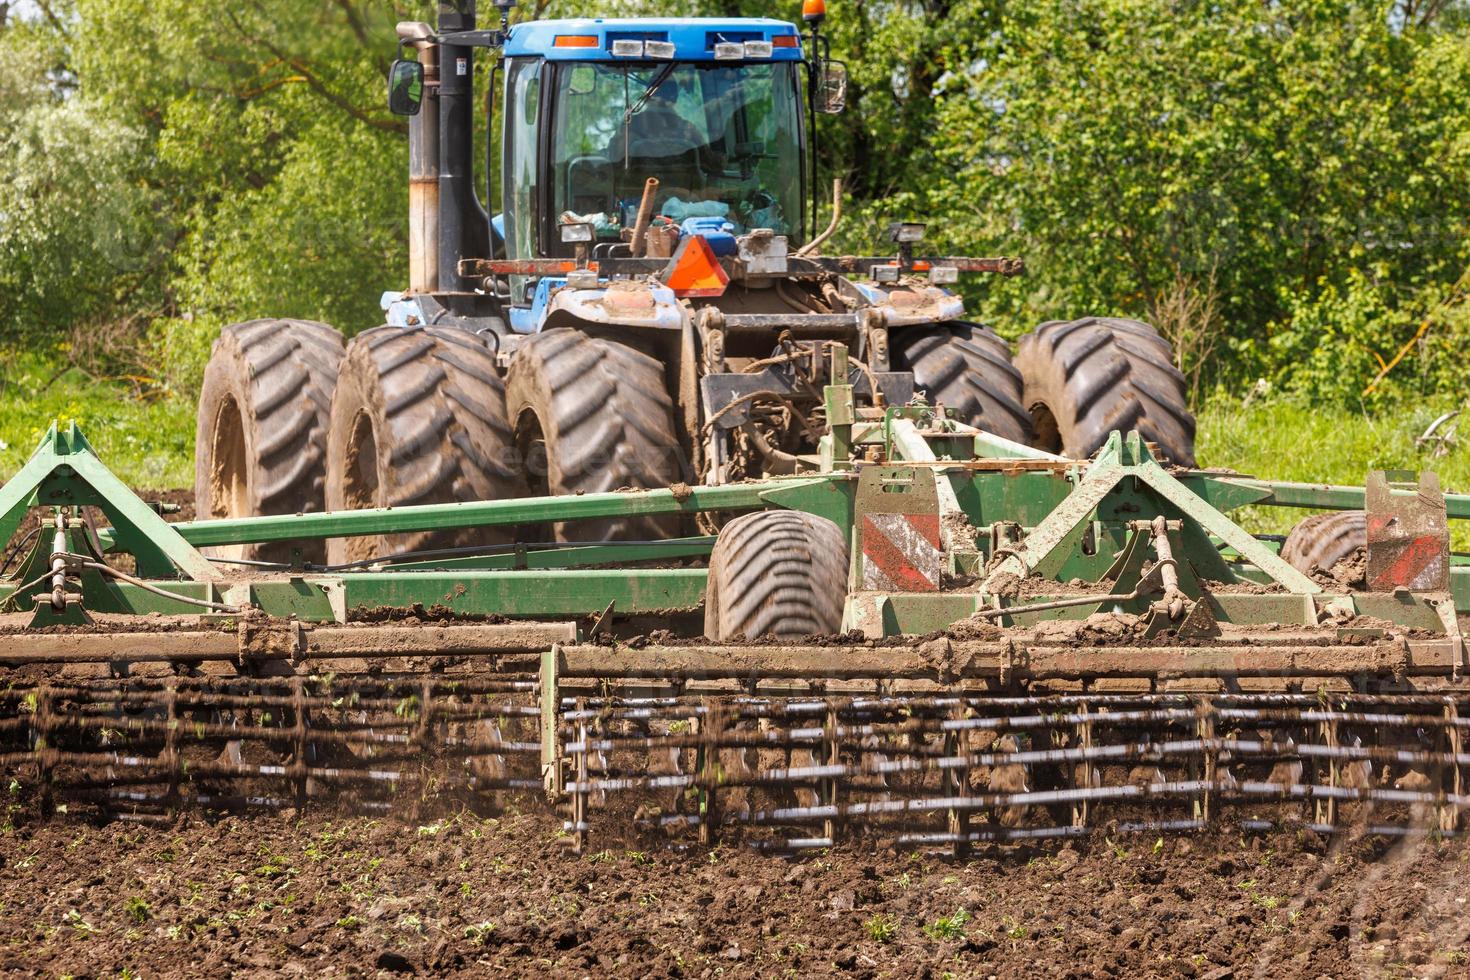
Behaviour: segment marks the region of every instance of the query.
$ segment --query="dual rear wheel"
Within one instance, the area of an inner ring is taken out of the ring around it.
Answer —
[[[494,353],[479,338],[456,328],[382,326],[346,343],[332,327],[308,321],[262,320],[226,328],[207,369],[196,436],[196,493],[201,517],[228,517],[503,499],[532,493],[562,495],[669,486],[689,477],[663,362],[648,350],[574,329],[550,330],[525,341],[503,381]],[[1192,466],[1194,424],[1165,340],[1138,321],[1090,318],[1044,325],[1022,339],[1015,365],[1002,338],[978,324],[951,323],[894,332],[895,367],[913,372],[917,387],[960,419],[1016,443],[1033,443],[1080,458],[1093,454],[1113,429],[1138,429],[1176,463]],[[832,632],[839,628],[847,570],[847,543],[833,524],[807,514],[752,514],[727,524],[712,557],[707,629],[716,638]],[[364,563],[381,557],[510,543],[517,528],[451,528],[313,544],[300,555],[307,562]],[[556,524],[545,532],[556,540],[654,540],[678,533],[676,517],[649,515]],[[229,557],[279,562],[291,560],[290,543],[235,547]]]
[[[1171,347],[1151,325],[1135,320],[1093,317],[1047,323],[1021,338],[1013,364],[1007,343],[986,326],[957,322],[893,332],[895,368],[913,372],[917,388],[959,420],[1015,442],[1080,459],[1089,458],[1103,446],[1111,432],[1137,430],[1168,460],[1178,465],[1193,466],[1195,425],[1184,377],[1174,365]]]
[[[535,493],[562,495],[669,486],[684,478],[685,466],[662,362],[647,351],[573,330],[552,330],[527,340],[504,381],[492,350],[473,334],[454,328],[384,326],[364,332],[345,345],[339,332],[322,323],[264,319],[227,327],[216,344],[203,385],[196,434],[196,498],[201,518],[225,518],[504,499]],[[450,529],[311,542],[299,557],[309,563],[365,563],[381,557],[510,543],[518,529],[499,527]],[[558,540],[655,540],[677,534],[678,520],[665,514],[557,524],[545,532]],[[288,563],[294,542],[228,548],[219,557]]]

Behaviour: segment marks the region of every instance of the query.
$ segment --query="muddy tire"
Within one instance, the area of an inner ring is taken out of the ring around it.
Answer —
[[[1104,445],[1111,432],[1137,430],[1170,461],[1181,466],[1194,466],[1195,419],[1189,409],[1185,379],[1173,364],[1171,347],[1150,325],[1134,320],[1090,317],[1078,320],[1048,322],[1020,339],[1015,363],[1024,380],[1024,403],[1032,415],[1037,447],[1080,459],[1088,458]]]
[[[298,320],[264,319],[226,326],[215,343],[203,379],[196,425],[195,511],[201,519],[321,512],[325,507],[327,431],[331,400],[344,347],[341,333],[324,323]],[[323,542],[278,542],[206,549],[214,556],[266,561],[290,561],[292,547],[301,547],[304,560],[318,562],[326,558]]]
[[[1022,401],[1024,382],[1012,363],[1008,344],[990,329],[978,324],[958,322],[931,327],[909,328],[891,331],[895,369],[913,372],[916,390],[925,391],[931,404],[942,404],[956,419],[1017,443],[1030,444],[1032,437],[1031,418]]]
[[[1293,527],[1282,546],[1280,556],[1300,571],[1310,574],[1316,569],[1330,573],[1340,561],[1353,557],[1356,552],[1367,547],[1366,514],[1363,510],[1332,512],[1308,516]]]
[[[328,444],[328,506],[332,510],[507,499],[525,495],[506,420],[504,390],[493,352],[477,336],[457,328],[383,326],[361,333],[349,344],[332,404]],[[331,541],[329,559],[336,564],[396,553],[509,543],[514,538],[514,528],[465,528]]]
[[[508,373],[507,402],[517,448],[526,468],[532,492],[559,495],[670,487],[685,478],[673,404],[661,361],[627,344],[569,329],[554,329],[531,337],[515,354]],[[557,523],[553,532],[559,541],[651,540],[677,535],[681,520],[674,514]]]
[[[849,572],[848,544],[835,523],[807,513],[782,510],[748,514],[731,521],[720,532],[711,556],[705,611],[705,634],[710,640],[725,641],[741,636],[751,639],[763,636],[792,637],[835,634],[841,629]]]

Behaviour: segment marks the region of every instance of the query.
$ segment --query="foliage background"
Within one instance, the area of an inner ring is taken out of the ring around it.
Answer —
[[[848,208],[839,244],[854,251],[876,249],[889,219],[925,218],[935,249],[1025,257],[1025,278],[967,285],[977,315],[1014,337],[1044,320],[1096,313],[1148,317],[1173,338],[1205,419],[1202,458],[1217,465],[1248,464],[1268,442],[1238,432],[1238,419],[1340,417],[1399,434],[1351,447],[1342,477],[1357,482],[1369,462],[1413,453],[1411,429],[1465,397],[1470,318],[1462,288],[1470,254],[1470,15],[1456,0],[830,0],[827,30],[854,79],[848,113],[823,122],[823,171],[845,178]],[[223,5],[177,0],[0,0],[0,292],[0,473],[17,464],[40,425],[55,414],[83,415],[104,451],[115,438],[139,480],[187,483],[194,390],[220,324],[266,314],[321,318],[351,333],[378,323],[378,295],[406,280],[406,129],[382,107],[396,21],[433,18],[432,4],[388,0],[249,0]],[[799,16],[795,1],[534,0],[515,17],[646,14]],[[1407,344],[1407,355],[1370,395],[1363,392],[1382,366]]]

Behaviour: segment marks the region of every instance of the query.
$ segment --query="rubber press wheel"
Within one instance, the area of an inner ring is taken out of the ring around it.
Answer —
[[[751,639],[763,636],[794,637],[837,633],[841,628],[848,581],[849,563],[847,542],[836,524],[823,518],[797,511],[765,511],[741,516],[722,527],[711,555],[705,611],[705,634],[710,640],[725,641],[741,636]]]
[[[226,326],[215,343],[203,379],[197,419],[195,493],[197,514],[204,519],[319,512],[325,507],[327,429],[332,396],[343,351],[342,334],[324,323],[296,320],[264,319]],[[324,544],[319,542],[254,544],[209,549],[210,553],[223,557],[271,561],[289,561],[293,547],[301,547],[304,559],[318,562],[325,557]]]
[[[524,495],[505,413],[504,388],[492,350],[474,335],[457,327],[380,327],[361,333],[349,344],[331,410],[328,459],[328,503],[331,510],[341,510],[505,499]],[[334,564],[402,553],[507,543],[514,538],[514,528],[470,528],[334,539],[328,550]]]
[[[1028,444],[1032,441],[1032,420],[1023,402],[1023,382],[1020,374],[1012,364],[1008,344],[990,329],[978,324],[956,322],[929,327],[894,329],[891,333],[897,369],[913,372],[916,389],[926,392],[929,402],[942,405],[960,421],[1017,443]]]
[[[1310,574],[1315,568],[1329,573],[1340,561],[1353,557],[1357,550],[1367,547],[1366,512],[1358,510],[1332,512],[1309,516],[1296,524],[1288,535],[1281,549],[1280,556],[1298,570]]]
[[[661,361],[630,345],[568,328],[550,330],[530,338],[516,353],[508,373],[507,402],[517,446],[534,492],[561,495],[669,487],[682,479],[684,455],[675,428],[674,407]],[[658,540],[676,534],[681,523],[677,515],[635,516],[558,523],[554,533],[560,541]]]
[[[1189,409],[1185,379],[1173,364],[1171,347],[1152,326],[1135,320],[1090,317],[1077,320],[1048,322],[1020,339],[1016,361],[1024,382],[1024,402],[1033,417],[1037,447],[1080,459],[1088,458],[1104,445],[1111,432],[1137,430],[1170,461],[1181,466],[1194,466],[1195,419]]]

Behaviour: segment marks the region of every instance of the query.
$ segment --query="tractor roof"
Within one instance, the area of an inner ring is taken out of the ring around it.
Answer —
[[[672,61],[715,61],[714,46],[718,43],[740,43],[790,37],[795,41],[776,42],[768,58],[747,58],[742,60],[797,61],[801,59],[800,37],[793,23],[761,18],[657,18],[537,20],[512,27],[504,49],[505,55],[511,57],[541,57],[552,60],[597,61],[615,62],[646,60],[641,57],[621,57],[613,55],[613,42],[620,40],[670,42],[676,47]]]

